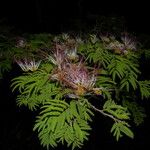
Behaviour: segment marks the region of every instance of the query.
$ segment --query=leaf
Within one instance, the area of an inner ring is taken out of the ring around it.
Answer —
[[[103,106],[103,111],[104,111],[112,115],[116,118],[122,120],[130,119],[129,118],[130,113],[126,111],[128,110],[124,107],[120,105],[117,105],[114,101],[110,100],[108,100],[108,102],[107,100]]]
[[[134,136],[133,132],[128,128],[129,125],[125,122],[115,122],[112,127],[110,132],[114,134],[112,135],[115,136],[117,141],[122,137],[122,133],[123,133],[128,136],[128,137],[133,138]]]
[[[75,101],[71,101],[70,104],[70,109],[73,116],[78,117],[79,117],[79,115],[77,111],[76,102]]]
[[[134,101],[132,101],[132,99],[127,100],[129,99],[123,101],[123,105],[128,108],[128,110],[132,115],[134,123],[138,126],[139,125],[143,123],[144,121],[145,116],[146,118],[145,109],[136,102]]]
[[[57,146],[58,141],[64,143],[64,141],[66,141],[68,146],[72,146],[72,148],[79,147],[83,144],[84,140],[88,139],[87,136],[89,135],[88,132],[91,129],[88,123],[88,119],[86,119],[88,113],[89,117],[90,117],[91,110],[90,112],[88,108],[86,104],[87,103],[81,104],[81,102],[72,100],[69,104],[62,100],[49,100],[47,103],[46,101],[43,107],[42,105],[42,109],[34,127],[34,131],[38,129],[39,134],[38,134],[42,144],[46,146],[50,146],[54,147]],[[78,109],[79,107],[80,109],[80,113],[79,113]]]
[[[76,135],[76,137],[78,137],[82,144],[84,138],[82,132],[81,128],[80,127],[76,121],[73,123],[73,125]]]
[[[139,84],[140,91],[142,99],[147,98],[149,98],[150,96],[150,81],[148,80],[144,80],[146,81],[140,81],[138,82]]]
[[[122,125],[121,127],[120,125],[120,130],[129,137],[132,138],[134,138],[134,134],[133,133],[129,128],[124,125]]]

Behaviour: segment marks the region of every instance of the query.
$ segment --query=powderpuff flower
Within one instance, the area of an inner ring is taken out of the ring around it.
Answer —
[[[28,71],[35,71],[39,68],[41,61],[35,62],[34,58],[33,60],[24,59],[22,60],[16,60],[17,63],[23,71],[27,72]]]
[[[63,69],[65,73],[64,77],[64,81],[65,85],[67,85],[72,86],[70,87],[74,89],[76,95],[83,95],[87,92],[92,90],[96,82],[96,76],[93,72],[89,72],[85,66],[81,63],[77,64],[72,64],[70,63],[63,67],[65,68]]]
[[[136,50],[136,43],[133,37],[132,37],[127,34],[125,34],[125,35],[121,37],[121,39],[124,45],[124,48],[128,50]]]
[[[68,59],[71,60],[77,60],[78,58],[77,52],[77,48],[76,47],[70,50],[66,50],[65,53],[66,54]]]
[[[65,63],[64,62],[61,69],[56,68],[53,72],[51,76],[52,81],[53,80],[57,80],[62,86],[67,87],[71,89],[72,89],[73,93],[67,94],[68,97],[73,98],[78,98],[78,97],[86,94],[95,93],[97,95],[101,94],[101,88],[95,88],[95,85],[97,77],[96,71],[89,71],[85,65],[81,62],[77,64],[77,63],[75,64],[68,62]]]
[[[53,56],[49,55],[47,59],[49,60],[60,69],[61,69],[61,66],[65,59],[65,55],[64,51],[59,48],[57,44],[56,47],[54,54],[53,52]]]
[[[115,40],[117,39],[113,36],[107,37],[109,36],[101,36],[101,38],[104,43],[106,48],[113,50],[117,53],[121,53],[125,54],[126,53],[130,50],[136,50],[136,43],[134,39],[135,38],[133,38],[126,33],[127,34],[122,35],[121,37],[121,41]]]

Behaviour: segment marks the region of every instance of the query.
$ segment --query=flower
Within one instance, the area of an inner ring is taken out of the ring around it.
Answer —
[[[121,37],[122,42],[123,40],[124,47],[125,49],[130,50],[136,50],[136,43],[134,39],[135,38],[133,38],[127,34],[125,34],[125,35]]]
[[[109,36],[101,36],[101,38],[104,43],[106,48],[112,50],[116,51],[115,52],[115,53],[124,54],[128,53],[129,50],[136,50],[136,43],[134,39],[135,38],[133,38],[126,33],[121,37],[121,41],[119,41],[113,36],[107,37]]]
[[[53,56],[49,55],[48,56],[47,60],[48,59],[49,60],[60,69],[63,62],[64,62],[65,58],[65,54],[63,48],[61,47],[62,46],[57,44],[55,49],[55,53],[54,51]]]
[[[17,64],[21,67],[22,70],[26,72],[29,71],[35,71],[39,68],[41,61],[35,62],[34,58],[33,60],[24,59],[22,60],[16,60]]]
[[[71,60],[77,60],[78,58],[76,46],[75,48],[70,50],[66,50],[65,53],[66,54],[68,59]]]
[[[57,43],[57,45],[54,52],[52,56],[50,54],[48,58],[55,66],[50,77],[51,80],[55,80],[57,81],[64,87],[70,88],[73,92],[74,93],[69,93],[70,95],[70,97],[77,97],[83,95],[84,95],[90,92],[94,92],[96,94],[99,92],[98,89],[94,89],[94,88],[96,81],[96,72],[95,70],[90,71],[80,59],[80,62],[79,60],[79,56],[77,55],[77,51],[76,47],[72,49],[64,49],[67,48],[62,45],[58,45]],[[73,60],[78,60],[76,61]]]
[[[92,72],[91,72],[80,62],[79,64],[75,64],[69,63],[64,65],[63,67],[63,71],[64,75],[62,79],[62,83],[63,82],[65,86],[68,86],[75,90],[74,91],[76,95],[83,95],[87,92],[92,90],[95,84],[96,80],[96,75]]]

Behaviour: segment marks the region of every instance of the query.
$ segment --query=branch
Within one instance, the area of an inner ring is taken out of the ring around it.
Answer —
[[[122,121],[118,119],[114,117],[114,116],[104,112],[104,111],[97,108],[91,104],[90,103],[91,108],[95,109],[94,110],[99,112],[105,116],[106,116],[112,119],[116,122],[120,122]]]

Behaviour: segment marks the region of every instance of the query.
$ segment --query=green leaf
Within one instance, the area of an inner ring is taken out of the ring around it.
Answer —
[[[146,81],[140,81],[138,82],[139,84],[140,91],[142,99],[147,98],[149,98],[150,96],[150,81],[148,80],[144,80]]]
[[[132,131],[127,127],[125,125],[121,125],[123,126],[120,126],[120,130],[129,137],[132,138],[134,137],[134,135]]]

